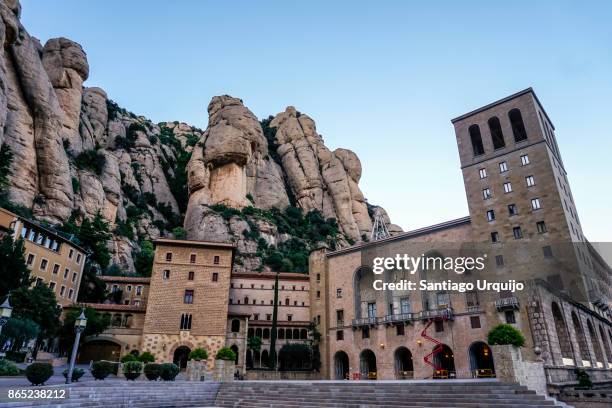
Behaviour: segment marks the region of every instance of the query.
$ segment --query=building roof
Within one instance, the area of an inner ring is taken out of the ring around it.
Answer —
[[[103,275],[98,277],[105,282],[115,282],[136,283],[145,283],[149,284],[151,277],[131,276],[115,276]]]
[[[160,238],[156,240],[155,239],[154,244],[159,245],[184,246],[217,247],[221,247],[225,248],[232,249],[236,247],[236,245],[232,243],[211,241],[192,240],[164,238]]]
[[[465,114],[459,116],[451,120],[452,123],[459,121],[491,108],[495,106],[499,105],[508,101],[519,97],[525,94],[530,93],[532,94],[554,130],[555,128],[553,123],[543,107],[533,89],[530,87],[516,93],[493,102],[469,112]]]
[[[64,307],[66,309],[79,309],[82,307],[88,307],[96,310],[107,311],[119,311],[142,312],[142,313],[146,312],[146,306],[127,305],[117,304],[88,303],[77,303]]]
[[[471,223],[471,218],[468,216],[460,218],[425,227],[393,235],[387,238],[371,242],[363,242],[352,246],[329,252],[326,255],[330,257],[351,252],[373,247],[390,242],[412,238],[438,231],[459,226],[462,225]]]
[[[293,321],[281,320],[277,320],[277,326],[281,326],[285,327],[289,326],[294,327],[302,327],[306,326],[306,327],[310,325],[310,321],[306,320],[307,321],[299,321],[291,320]],[[272,326],[272,320],[249,320],[249,327],[265,327]]]
[[[231,277],[232,279],[236,278],[251,279],[274,280],[276,276],[276,272],[232,272]],[[278,272],[279,280],[291,280],[308,281],[310,277],[306,274],[287,272]]]

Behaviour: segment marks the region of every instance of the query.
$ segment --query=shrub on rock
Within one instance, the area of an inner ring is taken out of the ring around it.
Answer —
[[[113,364],[107,361],[97,361],[92,364],[91,371],[92,376],[97,380],[104,380],[113,370]]]
[[[172,363],[165,363],[160,366],[162,367],[161,378],[165,381],[174,381],[175,377],[177,376],[180,370],[178,366]]]
[[[137,361],[129,361],[123,364],[123,372],[127,380],[134,380],[138,378],[142,372],[143,365],[141,362]]]
[[[208,354],[206,350],[202,348],[197,348],[195,349],[189,353],[188,359],[190,360],[194,360],[198,361],[205,360],[208,358]]]
[[[513,345],[518,347],[522,347],[525,343],[525,339],[521,332],[510,324],[500,324],[491,329],[488,335],[487,341],[489,345]]]
[[[218,352],[216,356],[216,359],[231,361],[235,361],[236,357],[236,353],[234,351],[227,347],[222,347]]]

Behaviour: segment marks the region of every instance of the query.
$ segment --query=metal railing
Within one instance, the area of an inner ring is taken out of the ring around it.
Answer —
[[[495,305],[498,310],[502,310],[519,309],[519,301],[517,297],[513,296],[509,297],[506,297],[498,299],[495,301]]]
[[[381,318],[381,323],[387,324],[404,322],[409,321],[415,320],[415,314],[413,313],[399,313],[401,314],[397,314],[387,315]]]

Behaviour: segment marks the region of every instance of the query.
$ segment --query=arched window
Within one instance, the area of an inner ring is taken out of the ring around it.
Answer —
[[[552,313],[558,341],[562,359],[563,359],[563,364],[570,363],[569,365],[574,365],[573,356],[570,341],[569,334],[560,308],[556,302],[552,302],[551,307]],[[568,361],[571,360],[571,363]]]
[[[295,328],[297,329],[293,329],[293,339],[298,339],[300,338],[300,334],[299,329]]]
[[[240,321],[237,319],[233,319],[231,323],[231,332],[236,333],[238,333],[240,330]]]
[[[261,328],[257,328],[255,331],[255,336],[261,338],[262,338],[262,330]]]
[[[263,331],[263,339],[269,339],[270,337],[270,329],[266,328]]]
[[[595,355],[596,365],[603,367],[603,355],[600,343],[596,333],[590,320],[587,320],[587,326],[591,340],[592,345],[594,354]]]
[[[237,346],[236,345],[232,345],[230,348],[235,354],[235,365],[238,365],[239,363],[239,350]]]
[[[414,378],[414,371],[411,351],[405,347],[401,346],[396,349],[394,353],[395,379],[410,379]]]
[[[581,359],[584,361],[590,361],[590,355],[585,335],[583,329],[579,320],[575,312],[572,312],[571,315],[572,321],[577,339],[578,347]]]
[[[289,306],[290,302],[289,298],[286,298],[285,301],[285,305],[288,306]]]
[[[301,329],[300,332],[300,339],[304,340],[307,339],[308,335],[307,333],[308,333],[306,329]]]
[[[281,327],[278,331],[278,339],[284,339],[285,337],[285,330],[282,328]]]
[[[609,345],[604,332],[603,328],[600,323],[599,328],[600,336],[602,341],[604,350],[608,361],[608,363],[612,363],[612,352]]]
[[[488,124],[491,136],[494,149],[497,149],[505,147],[505,142],[500,122],[497,117],[493,117],[488,120]]]
[[[248,296],[245,296],[244,299],[244,304],[247,305],[249,304],[249,300]]]
[[[286,332],[286,339],[292,339],[292,331],[291,329],[287,329]]]
[[[480,130],[478,125],[471,125],[468,130],[470,136],[474,154],[476,156],[484,154],[484,148],[481,135]]]
[[[255,333],[254,335],[254,330],[253,328],[249,328],[248,331],[248,336],[246,337],[250,338],[254,337]]]
[[[516,108],[509,111],[508,116],[510,120],[515,142],[519,142],[523,141],[527,139],[527,134],[522,117],[521,113],[519,109]]]

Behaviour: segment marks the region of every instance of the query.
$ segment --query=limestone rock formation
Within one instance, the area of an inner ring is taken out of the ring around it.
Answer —
[[[346,149],[329,150],[316,130],[315,121],[291,107],[275,116],[261,121],[237,98],[226,95],[213,97],[208,107],[209,121],[205,131],[181,122],[154,123],[117,106],[101,88],[84,86],[90,69],[86,54],[80,45],[66,38],[51,38],[43,45],[20,24],[20,3],[16,0],[2,0],[0,4],[0,124],[0,147],[12,156],[7,177],[9,186],[0,186],[0,204],[31,210],[37,219],[54,224],[101,216],[109,225],[114,234],[108,245],[115,263],[127,271],[134,271],[134,256],[138,253],[141,242],[186,231],[188,238],[232,242],[237,246],[236,268],[245,271],[260,270],[271,267],[304,270],[304,258],[313,242],[329,240],[334,245],[346,245],[369,236],[372,226],[368,205],[358,185],[362,170],[358,156]],[[395,232],[400,228],[390,224],[390,229]]]

